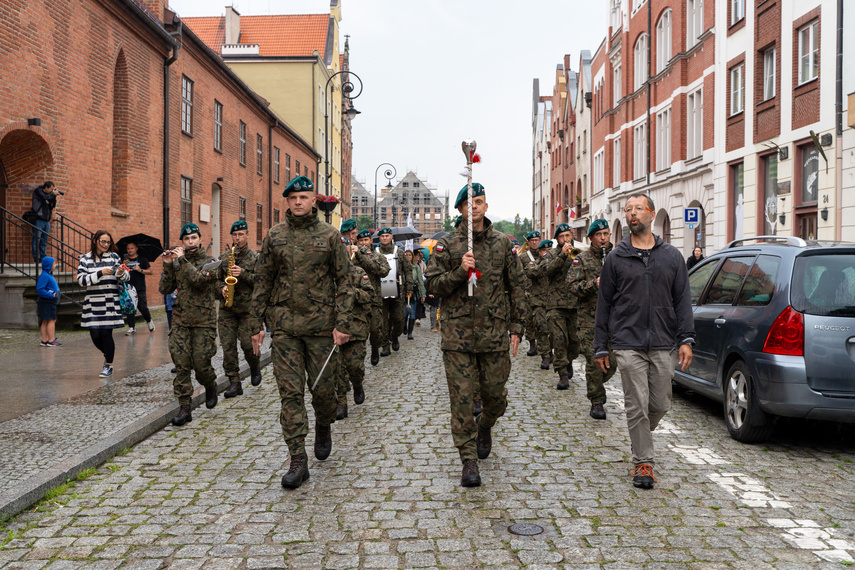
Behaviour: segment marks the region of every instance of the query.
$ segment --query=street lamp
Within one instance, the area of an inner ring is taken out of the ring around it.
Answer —
[[[331,75],[327,81],[325,87],[325,152],[325,195],[330,196],[329,171],[329,141],[330,137],[328,125],[329,121],[330,93],[330,85],[333,79],[339,75],[345,74],[346,76],[341,88],[343,97],[342,100],[342,108],[344,108],[344,100],[346,99],[351,101],[359,96],[362,91],[362,81],[357,75],[347,70],[342,70]],[[361,113],[352,106],[343,112],[350,119],[354,119],[352,118]],[[331,216],[331,211],[325,211],[325,221],[329,224]],[[350,78],[351,74],[358,82],[358,92]],[[352,94],[356,90],[356,95]]]
[[[375,169],[375,183],[374,190],[375,188],[374,199],[374,229],[378,230],[378,199],[377,176],[379,169],[385,166],[389,166],[384,172],[384,177],[387,179],[388,187],[391,187],[391,179],[397,175],[395,167],[389,163],[383,163]]]

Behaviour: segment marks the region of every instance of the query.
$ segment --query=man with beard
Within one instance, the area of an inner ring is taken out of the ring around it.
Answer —
[[[403,332],[405,316],[405,311],[404,307],[407,295],[411,294],[413,287],[411,264],[407,259],[403,249],[394,244],[391,228],[385,227],[378,230],[380,244],[376,251],[385,256],[391,268],[395,266],[392,270],[396,275],[397,287],[397,297],[383,298],[383,331],[389,336],[385,340],[380,356],[387,356],[391,355],[390,344],[392,350],[398,351],[400,347],[398,338]]]
[[[556,229],[554,237],[559,245],[556,249],[550,250],[544,261],[548,285],[547,317],[551,333],[555,360],[554,365],[555,372],[559,375],[558,390],[567,390],[570,386],[570,380],[573,374],[572,362],[579,356],[580,346],[577,330],[577,305],[575,296],[571,293],[567,281],[567,276],[572,266],[573,260],[580,251],[574,247],[571,229],[568,224],[562,223]]]
[[[596,363],[604,374],[613,364],[608,351],[609,339],[621,374],[634,468],[631,474],[635,488],[652,489],[656,480],[653,475],[654,455],[652,432],[670,407],[672,393],[671,383],[677,363],[684,372],[691,363],[695,335],[687,268],[680,252],[650,231],[656,210],[653,201],[643,194],[632,194],[624,207],[625,218],[631,232],[606,258],[600,278],[595,326],[594,347]]]
[[[371,231],[366,229],[358,232],[355,248],[351,245],[351,255],[353,255],[353,263],[360,266],[367,273],[374,292],[372,306],[369,317],[370,321],[370,338],[371,352],[370,363],[375,366],[379,363],[380,357],[379,351],[386,341],[386,333],[383,327],[383,299],[380,293],[381,279],[387,276],[390,270],[389,264],[385,256],[376,251],[372,247]]]

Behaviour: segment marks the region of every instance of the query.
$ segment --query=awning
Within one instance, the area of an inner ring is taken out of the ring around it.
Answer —
[[[582,217],[584,218],[575,219],[572,223],[571,227],[574,228],[583,228],[587,226],[588,224],[588,218],[586,217]]]

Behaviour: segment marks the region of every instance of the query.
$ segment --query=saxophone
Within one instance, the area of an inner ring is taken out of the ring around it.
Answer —
[[[226,286],[227,288],[224,306],[228,308],[232,307],[234,300],[235,285],[237,284],[238,279],[231,275],[231,270],[235,263],[235,247],[232,246],[229,258],[227,270],[227,275],[225,279]]]

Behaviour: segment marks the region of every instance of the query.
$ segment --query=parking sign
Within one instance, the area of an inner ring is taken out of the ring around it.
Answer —
[[[699,224],[700,220],[700,208],[684,208],[684,220],[685,224],[690,225]]]

